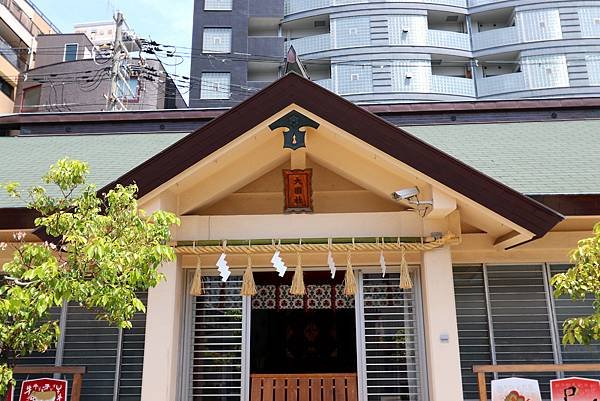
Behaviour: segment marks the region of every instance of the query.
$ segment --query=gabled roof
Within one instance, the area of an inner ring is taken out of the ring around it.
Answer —
[[[542,236],[564,218],[560,214],[478,171],[375,115],[295,74],[288,74],[259,93],[210,122],[192,134],[184,138],[127,173],[101,190],[103,191],[117,183],[125,184],[136,183],[140,191],[140,196],[144,196],[283,109],[293,104],[298,105],[365,142],[522,227],[538,236]]]

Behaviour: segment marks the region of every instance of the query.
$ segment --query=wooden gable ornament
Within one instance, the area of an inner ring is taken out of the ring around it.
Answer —
[[[316,129],[321,125],[300,113],[294,110],[293,110],[273,123],[268,126],[273,131],[279,128],[287,128],[283,131],[284,139],[283,148],[288,148],[294,150],[301,148],[306,147],[305,140],[306,128],[312,128]]]

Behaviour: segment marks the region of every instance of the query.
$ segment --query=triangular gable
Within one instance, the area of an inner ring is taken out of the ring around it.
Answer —
[[[487,176],[356,105],[295,74],[288,74],[252,97],[218,117],[206,125],[129,172],[101,191],[105,191],[116,183],[127,184],[136,183],[139,188],[139,195],[144,196],[232,141],[281,110],[293,104],[308,110],[374,147],[529,231],[537,237],[543,236],[564,218],[557,212]]]

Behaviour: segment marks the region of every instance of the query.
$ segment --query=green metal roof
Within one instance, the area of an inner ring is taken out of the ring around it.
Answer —
[[[600,194],[600,120],[584,121],[418,126],[402,127],[407,131],[478,170],[525,194]],[[161,133],[157,134],[115,134],[70,136],[0,137],[0,150],[2,157],[0,165],[0,182],[18,181],[26,188],[40,183],[40,178],[52,163],[61,158],[68,157],[88,161],[91,169],[89,181],[103,187],[187,135],[186,133]],[[21,202],[10,198],[0,190],[0,208],[22,206]]]
[[[0,171],[0,183],[15,181],[20,183],[24,189],[32,186],[41,184],[41,178],[47,171],[50,165],[65,157],[82,160],[89,163],[91,171],[88,182],[96,184],[99,189],[108,184],[177,141],[188,134],[178,133],[163,133],[161,134],[128,134],[106,135],[52,136],[24,137],[0,137],[0,152],[1,156]],[[0,188],[0,208],[24,206],[21,201],[9,198],[4,190]]]
[[[482,124],[419,126],[402,127],[408,132],[514,189],[527,195],[550,194],[600,194],[600,120]]]

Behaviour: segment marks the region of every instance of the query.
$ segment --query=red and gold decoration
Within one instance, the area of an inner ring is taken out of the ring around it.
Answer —
[[[41,379],[27,380],[23,381],[21,389],[19,401],[67,401],[67,381],[65,380],[52,379],[48,378],[43,378]]]
[[[284,212],[287,213],[313,212],[312,197],[312,169],[306,169],[304,170],[283,170],[285,199],[285,203]]]

